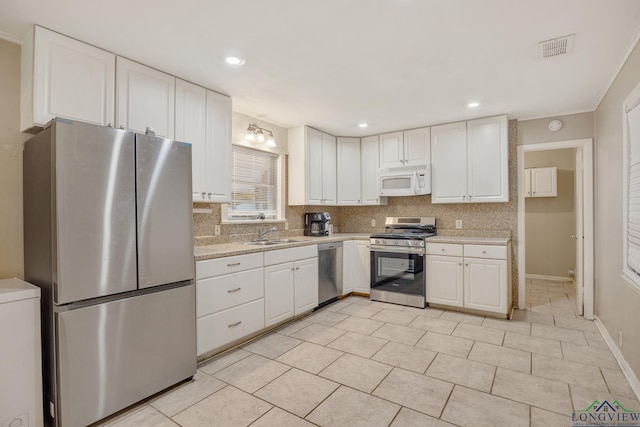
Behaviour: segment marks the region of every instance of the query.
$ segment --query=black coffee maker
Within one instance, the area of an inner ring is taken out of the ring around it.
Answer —
[[[328,212],[317,212],[313,213],[305,213],[304,218],[304,236],[325,236],[329,235],[329,221],[331,220],[330,216]]]

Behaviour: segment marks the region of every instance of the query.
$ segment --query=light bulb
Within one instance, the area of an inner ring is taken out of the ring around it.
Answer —
[[[256,140],[254,133],[251,131],[247,131],[245,138],[245,140],[252,142],[255,142]]]
[[[266,145],[269,147],[276,147],[276,143],[274,138],[272,134],[267,138]]]
[[[265,141],[265,137],[261,130],[257,135],[257,141],[261,143],[264,143]]]

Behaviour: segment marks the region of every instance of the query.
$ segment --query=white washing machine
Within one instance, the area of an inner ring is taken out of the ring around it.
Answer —
[[[41,427],[43,423],[40,312],[40,288],[18,279],[0,279],[0,379],[0,427]]]

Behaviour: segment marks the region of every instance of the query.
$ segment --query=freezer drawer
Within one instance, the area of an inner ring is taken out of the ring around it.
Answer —
[[[58,363],[58,399],[56,410],[57,425],[66,427],[85,426],[103,418],[168,387],[194,375],[196,370],[195,285],[181,287],[68,311],[56,314],[57,355]]]

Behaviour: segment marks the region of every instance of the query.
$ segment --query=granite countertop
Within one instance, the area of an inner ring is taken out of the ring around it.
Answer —
[[[427,239],[427,243],[446,243],[465,244],[488,245],[493,245],[506,246],[511,239],[508,237],[476,237],[454,236],[444,236],[438,235]]]
[[[267,246],[253,245],[249,245],[242,242],[197,246],[194,249],[195,261],[218,258],[229,256],[241,255],[289,248],[321,243],[351,240],[369,240],[371,234],[367,233],[336,233],[332,235],[322,237],[300,236],[292,236],[287,238],[295,241]]]

